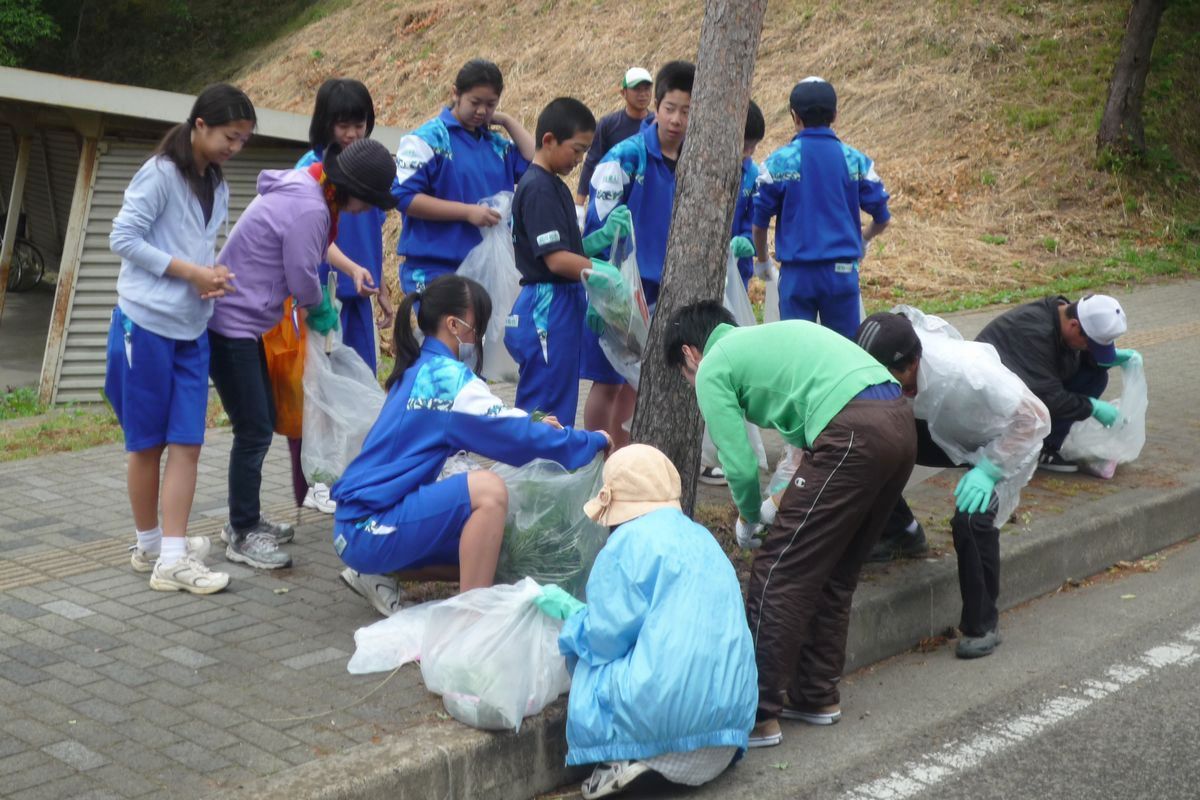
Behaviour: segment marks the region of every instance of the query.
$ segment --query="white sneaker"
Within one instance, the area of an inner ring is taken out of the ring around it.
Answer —
[[[159,551],[143,551],[134,544],[129,549],[131,553],[131,567],[135,572],[144,573],[152,571],[159,557]],[[187,556],[203,562],[210,551],[210,541],[208,537],[202,536],[187,537]]]
[[[326,514],[334,514],[336,510],[336,502],[331,499],[329,487],[322,483],[317,483],[310,487],[303,501],[303,506],[315,509]]]
[[[651,770],[641,761],[627,761],[605,762],[597,764],[592,774],[581,786],[581,796],[587,800],[604,797],[624,791],[634,781]]]
[[[404,598],[405,594],[394,577],[383,575],[364,575],[348,567],[339,574],[341,578],[351,590],[368,600],[375,609],[385,616],[391,616],[405,607]]]
[[[184,591],[197,594],[212,594],[225,589],[230,580],[228,574],[212,571],[200,561],[189,555],[167,568],[155,563],[149,581],[150,588],[160,591]]]

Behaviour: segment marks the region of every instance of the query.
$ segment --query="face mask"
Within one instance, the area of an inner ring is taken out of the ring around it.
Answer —
[[[458,360],[463,363],[474,369],[475,362],[476,344],[472,342],[463,342],[457,335],[451,332],[458,343]],[[457,318],[453,318],[465,327],[468,327],[465,322]]]

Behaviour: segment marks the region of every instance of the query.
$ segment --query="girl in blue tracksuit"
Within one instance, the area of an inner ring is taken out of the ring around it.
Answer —
[[[480,228],[498,225],[500,215],[477,202],[501,191],[512,191],[532,160],[535,147],[532,135],[514,118],[496,110],[504,86],[500,69],[490,61],[475,59],[466,63],[456,77],[450,106],[403,138],[397,153],[397,176],[393,191],[404,220],[397,251],[404,259],[400,273],[402,289],[407,293],[417,291],[438,276],[453,273],[481,239]],[[490,130],[493,124],[505,128],[511,141]],[[507,316],[509,309],[496,309]]]
[[[381,325],[390,327],[394,313],[386,284],[383,280],[383,226],[387,212],[372,206],[368,211],[357,214],[343,213],[339,215],[336,241],[328,247],[327,260],[319,266],[320,279],[324,286],[331,267],[339,272],[336,296],[342,305],[340,318],[344,343],[353,349],[374,372],[377,366],[374,319],[371,297],[377,294],[383,315]],[[324,81],[317,94],[309,134],[311,149],[295,165],[302,169],[322,160],[328,147],[344,149],[356,140],[371,136],[375,121],[375,113],[371,96],[365,85],[356,80],[343,78]]]
[[[478,470],[437,480],[448,457],[465,449],[505,463],[521,465],[535,458],[549,458],[572,470],[588,464],[611,444],[608,436],[534,421],[523,411],[507,408],[472,371],[481,361],[480,341],[492,311],[487,293],[476,282],[452,275],[436,279],[423,290],[407,294],[399,307],[395,331],[396,363],[386,383],[388,397],[358,456],[334,486],[332,496],[336,502],[334,548],[354,574],[347,584],[376,604],[382,574],[406,571],[406,579],[459,579],[461,591],[492,585],[507,511],[507,493],[503,480],[492,471]],[[410,315],[415,307],[424,340],[419,346],[410,325]]]
[[[129,457],[127,482],[137,538],[130,560],[135,571],[150,572],[151,589],[209,594],[225,588],[229,575],[208,570],[202,559],[208,548],[207,539],[185,537],[196,482],[199,453],[204,438],[208,393],[209,346],[206,328],[213,311],[213,300],[234,289],[234,275],[214,257],[216,241],[227,220],[229,191],[220,166],[243,148],[255,128],[255,108],[243,92],[225,83],[208,87],[197,97],[187,121],[172,128],[129,183],[110,235],[110,248],[122,259],[117,283],[118,303],[113,312],[108,340],[105,393],[121,424]],[[164,449],[169,455],[160,483],[160,465]],[[163,518],[159,523],[160,494]]]

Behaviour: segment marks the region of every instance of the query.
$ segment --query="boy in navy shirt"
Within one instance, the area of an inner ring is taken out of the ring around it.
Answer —
[[[644,68],[632,67],[623,75],[620,92],[625,102],[625,107],[601,118],[579,175],[577,205],[586,206],[589,195],[590,182],[596,166],[614,145],[636,134],[654,115],[649,109],[653,96],[652,88],[653,82],[651,74]]]
[[[514,251],[523,287],[508,319],[504,343],[520,368],[515,405],[528,412],[542,411],[556,417],[563,425],[573,425],[577,409],[580,343],[586,304],[579,273],[593,266],[587,257],[570,190],[559,176],[568,175],[580,162],[592,141],[597,122],[589,109],[575,98],[559,97],[547,105],[538,118],[535,136],[537,149],[532,163],[518,184],[513,202]]]
[[[675,193],[675,170],[686,132],[695,67],[687,61],[671,61],[660,69],[655,80],[656,119],[635,135],[617,144],[601,161],[592,176],[585,233],[603,232],[614,211],[623,205],[628,208],[636,241],[638,264],[647,303],[653,308],[658,296]],[[632,416],[637,396],[606,359],[597,339],[603,328],[603,320],[588,311],[579,376],[594,381],[585,408],[584,424],[590,430],[605,430],[619,447],[629,442],[629,433],[621,427]]]
[[[767,255],[767,227],[776,216],[776,257],[781,265],[779,284],[781,318],[815,321],[819,314],[821,323],[853,340],[860,322],[858,267],[867,242],[883,231],[890,218],[887,193],[869,157],[841,142],[829,126],[836,120],[837,100],[833,87],[821,78],[809,77],[794,86],[790,99],[791,114],[798,133],[790,143],[771,154],[760,170],[754,202],[753,223],[754,245],[759,258],[754,269],[762,277],[770,270]],[[861,231],[860,208],[874,219],[865,232]]]
[[[753,199],[760,170],[753,160],[754,153],[765,135],[765,121],[761,108],[751,99],[748,109],[743,142],[742,177],[735,203],[732,230],[731,248],[734,256],[738,258],[738,269],[743,282],[747,286],[753,271],[754,248],[752,243],[753,213]]]

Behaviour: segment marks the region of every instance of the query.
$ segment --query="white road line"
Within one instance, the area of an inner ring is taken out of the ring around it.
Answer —
[[[939,784],[977,766],[987,758],[1031,739],[1050,727],[1073,717],[1093,704],[1147,677],[1157,670],[1172,666],[1190,667],[1200,661],[1200,624],[1181,634],[1181,640],[1152,647],[1138,657],[1139,664],[1118,663],[1108,667],[1101,679],[1083,679],[1072,694],[1056,696],[1044,701],[1035,713],[1016,716],[985,725],[977,735],[966,741],[953,741],[904,765],[902,769],[886,776],[860,785],[843,795],[843,800],[903,800],[914,797]]]

